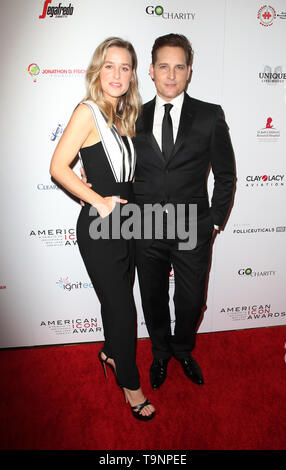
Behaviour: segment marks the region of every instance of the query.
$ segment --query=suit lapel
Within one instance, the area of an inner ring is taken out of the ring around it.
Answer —
[[[147,139],[151,145],[153,149],[163,164],[166,165],[166,163],[160,148],[153,134],[153,126],[154,116],[155,104],[156,100],[154,97],[154,99],[145,105],[144,106],[143,114],[144,130]]]
[[[184,142],[189,136],[194,116],[194,110],[192,109],[190,97],[185,93],[185,96],[182,108],[177,136],[172,153],[168,161],[168,164],[174,157]]]
[[[153,128],[154,114],[156,98],[144,105],[143,112],[144,131],[147,139],[151,145],[163,165],[165,166],[169,164],[181,147],[185,141],[189,136],[195,112],[192,108],[191,98],[185,93],[184,101],[182,107],[178,131],[177,136],[172,153],[170,157],[167,162],[166,162],[159,146],[153,134]]]

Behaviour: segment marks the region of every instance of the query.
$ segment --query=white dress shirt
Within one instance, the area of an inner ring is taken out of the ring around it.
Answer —
[[[165,111],[164,105],[167,104],[162,98],[157,95],[156,100],[154,113],[153,128],[153,134],[161,150],[162,150],[162,123]],[[173,106],[170,113],[172,119],[173,131],[174,143],[175,143],[178,131],[179,123],[180,121],[181,111],[184,99],[184,92],[183,92],[172,100],[167,103],[172,104]],[[216,225],[213,226],[217,231],[220,228]]]
[[[153,134],[161,150],[162,150],[162,123],[165,111],[164,105],[167,104],[167,102],[157,95],[156,97],[156,101],[154,114],[153,129]],[[173,130],[174,143],[175,143],[177,135],[179,125],[182,106],[184,99],[184,91],[179,96],[175,97],[172,101],[168,102],[170,104],[174,105],[173,106],[170,112],[171,118],[172,118]]]

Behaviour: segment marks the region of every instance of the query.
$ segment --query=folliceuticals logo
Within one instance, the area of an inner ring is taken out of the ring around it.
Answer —
[[[31,63],[27,68],[28,73],[29,73],[32,78],[34,82],[36,82],[39,74],[40,74],[40,67],[35,63]]]
[[[52,0],[45,0],[43,7],[42,13],[39,17],[39,19],[43,19],[47,17],[45,16],[60,18],[67,18],[67,17],[72,15],[73,13],[74,8],[71,4],[71,3],[67,6],[62,6],[61,2],[56,6],[49,6],[50,3],[52,3]]]
[[[276,19],[276,12],[274,8],[272,6],[268,5],[264,5],[259,9],[257,17],[258,18],[261,25],[265,27],[268,27],[272,25],[274,20]]]

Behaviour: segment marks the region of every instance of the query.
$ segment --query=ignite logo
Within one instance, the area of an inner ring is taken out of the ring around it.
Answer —
[[[53,2],[51,1],[53,0],[45,0],[42,13],[39,17],[39,19],[43,19],[47,17],[45,16],[61,18],[65,17],[70,16],[73,14],[74,7],[73,7],[70,2],[69,6],[65,7],[60,3],[57,7],[49,6],[48,5]]]
[[[84,283],[80,281],[77,281],[73,283],[70,281],[68,277],[64,278],[60,278],[56,283],[60,288],[66,291],[70,292],[74,290],[82,289],[93,288],[93,286],[91,282],[86,282]]]

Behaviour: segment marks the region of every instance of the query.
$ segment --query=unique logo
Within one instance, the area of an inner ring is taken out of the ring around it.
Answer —
[[[283,83],[286,79],[286,73],[283,73],[281,65],[272,68],[271,66],[267,65],[264,68],[263,72],[259,72],[259,78],[263,84],[264,83],[265,83],[269,85],[275,85],[279,83]]]
[[[69,6],[64,6],[60,3],[55,7],[51,6],[47,6],[53,1],[51,0],[45,0],[42,13],[39,17],[39,19],[43,19],[47,17],[45,16],[60,18],[58,17],[65,18],[73,14],[74,7],[73,7],[70,2]]]
[[[280,131],[274,126],[272,117],[267,117],[269,118],[266,118],[265,126],[259,130],[257,132],[257,137],[258,141],[263,142],[275,142],[279,139],[280,135]]]
[[[169,12],[165,11],[164,7],[160,5],[154,6],[151,5],[147,6],[145,10],[147,14],[156,17],[160,17],[166,20],[169,19],[186,20],[190,20],[190,19],[194,20],[195,16],[195,13],[187,12]]]
[[[27,70],[31,77],[32,77],[34,82],[38,81],[37,80],[37,76],[39,75],[40,71],[40,70],[39,66],[35,63],[31,63],[27,68]]]
[[[276,12],[274,8],[272,6],[268,5],[264,5],[259,9],[257,17],[259,20],[261,25],[267,27],[271,26],[276,18]]]

